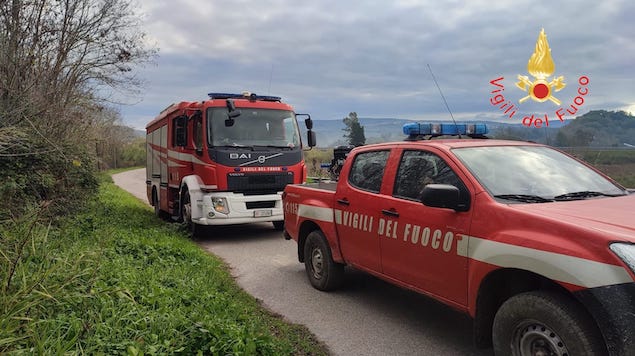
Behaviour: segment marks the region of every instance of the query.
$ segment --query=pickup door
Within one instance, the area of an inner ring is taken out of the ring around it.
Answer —
[[[472,210],[469,206],[471,198],[465,182],[469,182],[451,161],[442,158],[443,153],[421,148],[393,148],[388,160],[388,151],[360,152],[354,157],[349,174],[342,177],[348,177],[348,184],[341,184],[336,195],[336,200],[349,199],[348,215],[358,213],[372,218],[373,228],[369,232],[337,224],[343,254],[346,260],[379,273],[460,306],[467,305],[467,243]],[[458,187],[466,208],[464,212],[424,206],[419,199],[422,189],[429,183],[454,185]],[[383,162],[376,174],[362,168],[372,162]],[[386,166],[386,162],[396,162]],[[364,172],[357,177],[357,172]]]
[[[384,173],[390,150],[381,150],[364,152],[357,155],[349,171],[340,176],[340,180],[335,196],[335,210],[334,210],[337,233],[340,238],[340,248],[347,263],[373,271],[380,272],[381,266],[380,245],[377,236],[378,221],[380,216],[377,203]]]

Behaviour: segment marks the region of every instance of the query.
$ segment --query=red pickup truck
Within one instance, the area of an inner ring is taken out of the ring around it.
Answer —
[[[495,355],[635,355],[635,194],[583,162],[548,146],[524,142],[483,139],[426,139],[448,131],[475,136],[486,129],[477,125],[449,126],[433,124],[411,124],[403,130],[410,137],[407,141],[369,145],[353,149],[346,159],[337,183],[288,185],[283,194],[285,238],[297,241],[299,261],[304,263],[309,281],[318,290],[329,291],[341,285],[346,265],[431,297],[470,315],[474,320],[474,337],[477,347],[493,346]]]

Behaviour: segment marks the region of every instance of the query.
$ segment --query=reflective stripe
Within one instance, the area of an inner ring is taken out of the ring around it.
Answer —
[[[553,280],[584,287],[590,288],[634,282],[627,270],[619,266],[567,255],[498,242],[472,236],[460,235],[461,239],[457,240],[457,255],[504,268],[515,268],[530,271]],[[342,210],[299,204],[298,216],[321,221],[342,224]]]
[[[329,208],[319,207],[302,204],[300,204],[298,210],[298,216],[300,217],[333,223],[333,209]]]
[[[522,269],[530,271],[554,280],[589,288],[625,283],[634,282],[628,272],[622,267],[567,255],[487,240],[469,236],[468,257],[472,259],[501,267]]]
[[[178,160],[187,162],[191,162],[195,164],[207,165],[207,163],[201,160],[197,157],[192,154],[187,153],[183,153],[176,151],[169,150],[167,155],[171,158],[174,158]]]

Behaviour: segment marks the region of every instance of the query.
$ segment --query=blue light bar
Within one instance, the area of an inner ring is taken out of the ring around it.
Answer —
[[[256,100],[267,101],[281,101],[281,97],[273,96],[263,96],[254,94],[254,93],[245,92],[240,94],[226,93],[207,93],[211,100],[220,99],[246,99],[254,101]]]
[[[409,136],[423,136],[428,135],[432,136],[451,135],[459,135],[476,136],[488,134],[488,130],[486,124],[461,124],[439,123],[409,123],[403,125],[403,133]]]

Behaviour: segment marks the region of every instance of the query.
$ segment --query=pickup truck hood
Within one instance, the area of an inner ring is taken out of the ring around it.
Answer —
[[[599,198],[593,198],[585,200],[580,200],[549,203],[519,204],[509,205],[512,207],[530,213],[555,219],[561,221],[565,220],[569,223],[588,228],[612,235],[621,240],[635,242],[635,193],[621,197]]]

